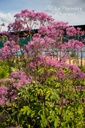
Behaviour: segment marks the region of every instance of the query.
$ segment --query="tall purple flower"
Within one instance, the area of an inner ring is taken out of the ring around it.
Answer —
[[[0,105],[4,105],[6,103],[7,99],[6,97],[8,88],[4,85],[1,85],[0,88]]]

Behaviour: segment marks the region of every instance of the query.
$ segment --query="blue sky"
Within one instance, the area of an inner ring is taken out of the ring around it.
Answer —
[[[16,11],[17,12],[23,9],[29,8],[27,9],[32,10],[41,11],[43,8],[43,6],[44,8],[47,3],[46,0],[40,0],[42,1],[38,0],[0,0],[0,11],[5,12],[5,13],[8,12],[15,12]]]
[[[0,0],[0,24],[5,23],[5,27],[2,27],[1,30],[7,30],[7,25],[12,22],[14,21],[14,16],[13,18],[14,14],[15,14],[19,12],[24,9],[39,11],[42,11],[47,13],[53,17],[56,21],[62,21],[69,22],[70,25],[80,25],[85,24],[85,9],[84,4],[85,6],[85,0],[69,0],[71,1],[67,0]]]

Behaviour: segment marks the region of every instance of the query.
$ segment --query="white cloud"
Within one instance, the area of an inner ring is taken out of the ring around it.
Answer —
[[[53,12],[47,13],[51,15],[54,14],[53,17],[56,21],[60,21],[69,22],[69,25],[84,25],[85,23],[85,13],[83,12],[78,13],[72,12],[66,12],[56,11],[58,12],[54,11],[55,12],[51,11]]]
[[[0,24],[4,23],[6,25],[1,27],[0,25],[0,27],[1,31],[6,30],[7,30],[7,26],[8,26],[10,22],[11,24],[14,20],[14,16],[13,18],[14,14],[8,13],[4,13],[0,12]]]
[[[41,10],[52,16],[56,21],[60,21],[69,22],[69,25],[81,25],[85,24],[85,10],[84,6],[85,0],[69,0],[71,1],[67,0],[63,0],[65,1],[63,3],[62,0],[47,0],[47,2],[43,5],[47,5],[45,6],[43,6],[43,10]],[[7,30],[7,28],[8,24],[13,22],[14,20],[14,15],[18,12],[8,12],[6,13],[0,12],[0,24],[4,23],[5,25],[6,26],[2,26],[1,30],[4,31],[2,30]],[[16,9],[15,11],[17,11]]]
[[[72,0],[71,1],[67,0],[64,0],[64,2],[61,0],[50,0],[46,6],[45,5],[44,11],[50,15],[52,15],[54,19],[58,21],[62,21],[69,22],[69,25],[84,25],[85,23],[85,10],[84,5],[85,1],[83,0],[74,0],[76,1]]]

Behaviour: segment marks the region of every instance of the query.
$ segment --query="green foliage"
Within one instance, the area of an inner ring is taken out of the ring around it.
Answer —
[[[85,79],[78,80],[67,77],[64,79],[59,79],[54,75],[59,69],[52,67],[46,67],[38,65],[40,66],[36,69],[32,71],[32,69],[27,70],[27,75],[29,71],[29,73],[35,78],[32,82],[31,84],[26,84],[22,87],[20,88],[16,88],[17,94],[16,98],[11,100],[10,103],[5,105],[1,106],[0,118],[4,117],[4,118],[1,123],[0,121],[0,126],[1,128],[3,127],[5,128],[9,126],[21,126],[21,128],[83,128],[85,125],[84,126],[85,117],[84,113],[85,103],[83,102],[82,101],[83,97],[85,97],[85,90],[81,90],[79,91],[74,87],[81,85],[83,88],[85,85]],[[5,75],[0,75],[0,78],[8,78],[10,74],[9,66],[5,63],[2,63],[4,64],[0,66],[0,73],[4,74]],[[17,63],[15,62],[15,66],[14,68],[12,63],[11,67],[10,67],[12,71],[17,71],[18,69]],[[66,68],[64,69],[63,70],[65,75],[67,76],[70,69]],[[21,63],[20,61],[21,66],[23,65],[22,61]],[[8,82],[7,85],[8,87]],[[11,86],[10,84],[9,87]]]
[[[10,75],[9,72],[9,66],[7,64],[3,63],[1,63],[0,68],[0,78],[6,78]]]
[[[42,86],[43,85],[37,82],[38,81],[34,82],[33,80],[33,84],[27,85],[26,84],[25,88],[19,88],[17,98],[7,106],[4,107],[8,113],[9,114],[5,117],[6,121],[3,122],[3,126],[1,122],[1,124],[0,126],[2,127],[13,126],[11,125],[15,126],[20,125],[21,127],[22,128],[50,128],[72,128],[74,127],[79,128],[83,128],[84,126],[84,113],[83,109],[84,109],[83,103],[78,99],[76,98],[80,98],[80,93],[75,91],[75,86],[72,86],[72,81],[68,79],[69,80],[65,81],[63,85],[61,81],[59,82],[54,81],[54,77],[49,78],[45,83],[47,84]],[[69,103],[64,104],[66,100],[67,98],[69,101]],[[62,86],[64,87],[64,94],[62,94]],[[85,91],[81,94],[81,98],[84,92],[85,95]],[[63,99],[63,103],[62,105],[62,101]]]
[[[84,73],[85,71],[85,66],[81,66],[80,68]]]

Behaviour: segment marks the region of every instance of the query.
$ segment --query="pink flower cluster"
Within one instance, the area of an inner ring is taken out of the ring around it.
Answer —
[[[31,56],[37,55],[41,55],[44,50],[49,49],[50,49],[50,48],[53,44],[53,43],[56,41],[51,38],[46,36],[44,38],[40,37],[41,36],[37,34],[37,37],[35,37],[35,34],[33,38],[30,42],[29,41],[27,45],[25,45],[25,47],[24,52]]]
[[[7,102],[7,100],[6,96],[8,88],[4,85],[1,85],[0,88],[0,105],[2,105]]]
[[[22,85],[29,84],[32,82],[33,78],[32,76],[28,76],[23,72],[12,72],[11,75],[11,79],[13,79],[13,87],[18,88],[22,87]]]
[[[68,67],[70,70],[68,75],[70,79],[71,76],[73,79],[85,79],[85,73],[80,70],[80,68],[79,68],[75,65],[70,65],[70,63]]]
[[[69,41],[64,43],[63,48],[76,49],[74,50],[82,49],[84,46],[84,44],[80,41],[72,39],[73,40],[69,40]]]
[[[81,86],[81,84],[79,87],[79,85],[75,87],[77,91],[84,91],[85,90],[85,86]]]
[[[66,30],[66,34],[69,36],[75,36],[77,33],[77,31],[75,27],[68,27]]]
[[[9,24],[8,29],[8,31],[13,31],[17,32],[16,31],[26,30],[33,29],[31,28],[36,27],[36,24],[39,28],[41,25],[46,25],[53,21],[53,18],[52,17],[47,15],[46,13],[40,12],[35,12],[34,10],[30,11],[26,9],[24,10],[23,10],[19,13],[14,16],[15,18],[15,22],[11,24]]]
[[[12,72],[9,80],[5,81],[5,85],[1,85],[0,88],[0,105],[9,104],[10,104],[10,102],[14,101],[14,100],[17,96],[18,90],[17,89],[22,87],[25,88],[24,84],[25,85],[26,85],[30,84],[33,80],[33,77],[29,75],[27,75],[23,72]],[[4,86],[9,82],[10,86],[8,87]]]
[[[16,20],[14,23],[10,23],[8,27],[8,31],[15,32],[20,31],[24,29],[23,24],[25,23],[21,20]]]
[[[59,67],[60,65],[59,61],[55,59],[51,59],[53,58],[50,56],[45,56],[39,55],[41,56],[37,56],[34,61],[34,63],[38,64],[42,64],[41,65],[43,64],[46,68],[46,66]]]
[[[65,31],[67,27],[67,24],[69,23],[65,22],[53,22],[51,23],[47,26],[41,26],[38,31],[39,33],[43,35],[47,35],[47,36],[52,38],[57,39],[57,37],[61,36],[60,37],[64,34],[65,34]]]
[[[12,126],[8,126],[7,128],[22,128],[19,126],[14,126],[16,127]]]
[[[55,58],[53,58],[49,56],[37,56],[33,62],[32,61],[29,65],[28,64],[29,68],[33,68],[32,72],[33,71],[37,71],[34,69],[36,69],[38,65],[39,69],[41,67],[48,68],[52,67],[56,69],[57,69],[56,75],[54,71],[54,73],[56,78],[59,77],[57,78],[61,79],[59,78],[64,79],[68,78],[71,79],[69,78],[73,79],[71,78],[80,79],[85,78],[85,73],[84,73],[79,69],[81,68],[79,68],[75,65],[71,65],[66,63],[62,61],[59,61]],[[64,69],[67,68],[68,68],[68,72],[66,75]]]
[[[4,43],[4,46],[1,50],[1,57],[5,59],[9,58],[15,54],[20,48],[18,44],[17,46],[14,41],[8,41]]]

